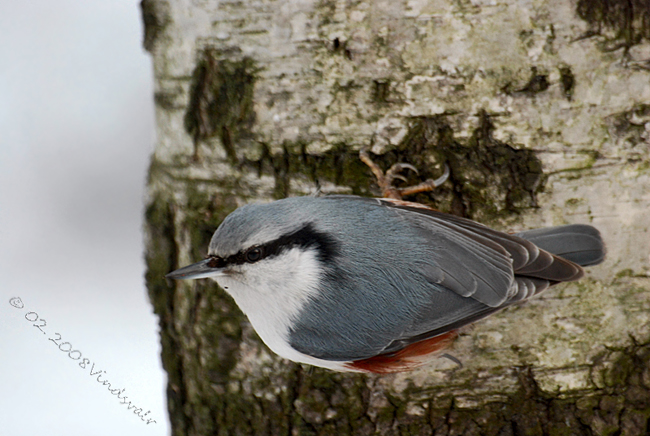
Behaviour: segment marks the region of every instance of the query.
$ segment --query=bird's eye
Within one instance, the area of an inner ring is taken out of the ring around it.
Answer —
[[[246,260],[251,263],[253,263],[261,259],[262,257],[262,251],[260,247],[256,247],[252,248],[246,252]]]

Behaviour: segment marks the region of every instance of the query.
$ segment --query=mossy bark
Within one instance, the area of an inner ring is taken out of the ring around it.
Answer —
[[[152,53],[155,71],[158,138],[149,173],[146,218],[148,291],[160,321],[163,365],[168,375],[168,405],[174,435],[434,434],[439,435],[641,435],[650,432],[650,95],[648,6],[642,1],[516,0],[292,1],[142,0],[146,49]],[[417,166],[419,174],[407,173],[409,184],[440,175],[444,162],[451,168],[450,180],[435,192],[411,199],[509,231],[568,223],[591,223],[600,229],[609,249],[606,263],[589,269],[586,280],[553,288],[540,297],[486,319],[464,332],[451,351],[464,365],[441,359],[410,373],[385,376],[342,374],[287,362],[272,354],[261,342],[228,294],[207,280],[174,283],[163,278],[168,271],[203,258],[212,233],[227,214],[243,203],[320,192],[377,195],[370,171],[357,159],[360,147],[370,147],[377,162],[385,168],[400,160]]]

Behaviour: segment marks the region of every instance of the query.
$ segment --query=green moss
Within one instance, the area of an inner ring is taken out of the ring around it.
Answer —
[[[636,343],[629,347],[605,352],[605,354],[616,352],[621,356],[605,369],[608,382],[604,389],[594,391],[590,396],[558,398],[553,393],[540,390],[530,368],[515,368],[520,388],[503,401],[489,402],[476,409],[458,408],[453,399],[440,388],[434,392],[418,392],[415,386],[399,394],[388,391],[371,390],[368,386],[373,384],[371,377],[349,374],[341,374],[319,369],[290,364],[269,378],[256,378],[254,392],[266,392],[265,396],[244,394],[241,389],[231,389],[232,383],[221,393],[205,390],[204,404],[192,406],[192,416],[212,417],[197,421],[189,434],[344,435],[418,435],[425,434],[448,435],[456,434],[489,435],[507,434],[538,435],[646,434],[650,417],[650,393],[641,376],[648,366],[650,346]],[[372,410],[370,397],[383,396],[388,405]],[[409,414],[414,406],[421,407],[423,414]],[[268,395],[279,386],[287,386],[276,395]],[[611,361],[609,356],[603,355],[602,361]]]
[[[627,51],[632,46],[650,38],[650,8],[646,0],[578,0],[576,4],[577,15],[588,23],[590,28],[585,36],[601,35],[607,37],[602,49],[609,51],[623,48]]]
[[[284,143],[280,153],[272,153],[269,146],[261,143],[262,151],[259,159],[245,159],[241,165],[254,169],[260,175],[264,174],[273,176],[275,180],[275,188],[274,197],[278,199],[287,197],[291,194],[290,183],[291,179],[299,179],[308,180],[318,187],[325,181],[350,188],[352,194],[370,196],[371,192],[372,177],[367,166],[361,162],[356,151],[351,150],[344,144],[335,145],[328,151],[320,155],[308,154],[304,143]]]
[[[154,93],[154,101],[155,105],[163,109],[168,111],[176,109],[174,102],[175,100],[175,95],[170,92],[159,91]]]
[[[505,85],[501,87],[501,91],[507,94],[523,94],[529,97],[531,97],[548,89],[550,85],[548,79],[548,75],[539,73],[536,66],[532,66],[529,81],[522,87],[516,89],[513,81],[508,81]],[[511,76],[513,74],[504,74],[503,77]]]
[[[568,66],[563,66],[559,68],[560,76],[560,81],[565,96],[570,102],[573,98],[573,96],[575,85],[575,77],[570,67]]]
[[[635,275],[633,270],[628,268],[629,269],[624,269],[618,272],[615,277],[618,279],[618,278],[627,277],[632,277]]]
[[[333,53],[337,54],[341,54],[346,58],[350,60],[352,57],[351,51],[347,48],[347,40],[345,40],[341,41],[337,36],[332,42],[332,49]]]
[[[597,150],[588,150],[582,149],[584,150],[578,150],[577,153],[585,155],[588,159],[580,165],[579,169],[591,169],[593,166],[601,156]]]
[[[639,164],[637,168],[638,171],[642,173],[643,173],[647,172],[650,168],[650,160],[647,160],[640,163]]]
[[[190,325],[201,325],[203,333],[201,339],[207,346],[203,349],[204,367],[204,378],[214,383],[226,383],[230,372],[238,362],[238,353],[242,336],[241,326],[245,318],[230,296],[210,280],[204,280],[197,283],[194,289],[194,310]],[[191,258],[197,261],[205,257],[209,242],[214,232],[223,219],[237,207],[232,197],[223,197],[212,190],[205,190],[203,185],[195,183],[187,185],[186,190],[187,203],[184,209],[186,213],[182,226],[189,236],[191,251]]]
[[[203,379],[213,384],[226,384],[229,380],[229,376],[239,360],[239,351],[242,338],[242,326],[246,319],[230,296],[228,295],[212,281],[206,281],[198,293],[198,297],[207,299],[206,304],[197,305],[196,318],[193,322],[202,326],[203,333],[201,339],[206,346],[200,350],[205,363],[202,367]]]
[[[537,67],[533,66],[531,69],[531,75],[529,80],[524,87],[515,91],[516,92],[523,93],[531,96],[536,94],[547,90],[550,86],[547,75],[538,73]]]
[[[207,190],[204,185],[198,183],[186,184],[186,193],[187,203],[184,209],[187,215],[183,225],[189,235],[190,239],[191,254],[194,259],[201,259],[207,255],[208,244],[214,232],[223,219],[229,214],[236,209],[237,205],[233,197],[220,194],[212,190]]]
[[[565,206],[569,207],[573,207],[584,203],[584,199],[576,198],[570,198],[565,201]]]
[[[187,400],[183,381],[184,375],[179,353],[181,349],[176,332],[173,325],[174,309],[174,289],[164,276],[176,267],[177,249],[174,240],[175,231],[173,210],[167,198],[161,195],[156,195],[147,206],[145,212],[145,223],[149,240],[145,258],[146,266],[145,278],[149,297],[159,321],[162,349],[162,363],[168,378],[168,387],[167,392],[169,413],[171,421],[184,422],[183,407]],[[171,389],[172,385],[179,388]]]
[[[391,82],[390,79],[385,79],[381,80],[373,80],[372,97],[372,101],[379,104],[384,104],[389,102],[390,86]]]
[[[508,144],[495,140],[492,135],[493,126],[487,113],[480,113],[480,124],[466,143],[462,143],[454,138],[453,131],[443,116],[414,118],[404,139],[396,148],[380,156],[373,156],[373,160],[385,170],[398,161],[409,163],[418,168],[418,174],[406,172],[407,180],[402,186],[414,185],[430,178],[437,178],[442,172],[442,163],[446,162],[451,168],[450,180],[431,193],[422,193],[408,198],[462,216],[484,220],[516,214],[526,208],[535,207],[537,203],[536,196],[542,189],[545,181],[541,163],[531,150],[517,149]],[[317,186],[326,181],[349,188],[352,194],[366,196],[376,196],[380,194],[374,185],[374,177],[368,167],[359,160],[358,153],[344,144],[335,145],[327,152],[317,155],[307,153],[306,144],[284,143],[281,152],[272,153],[270,147],[263,143],[259,159],[242,161],[242,165],[253,168],[260,174],[272,175],[276,180],[274,196],[280,199],[292,194],[289,183],[293,179],[309,180]]]
[[[614,114],[609,117],[610,129],[610,133],[618,142],[622,144],[624,149],[634,147],[638,144],[643,144],[647,141],[645,125],[650,121],[650,105],[644,104],[636,104],[629,110]],[[650,160],[646,153],[638,151],[630,151],[627,157],[628,162],[632,163],[637,162],[638,170],[641,171],[648,167]]]
[[[190,99],[184,119],[184,125],[186,130],[193,138],[195,145],[195,158],[198,158],[198,143],[214,137],[218,137],[229,159],[234,163],[237,159],[236,150],[242,140],[250,139],[252,135],[250,131],[255,120],[254,104],[253,95],[257,69],[253,60],[246,58],[236,61],[225,59],[219,59],[221,54],[218,50],[209,48],[203,51],[193,72],[190,91]]]
[[[562,174],[566,180],[576,180],[581,179],[585,171],[592,169],[593,167],[602,156],[598,150],[582,149],[575,152],[585,156],[585,160],[572,167],[562,169],[548,174]],[[578,203],[573,204],[567,203],[569,205],[574,205]],[[572,202],[571,198],[568,202]]]
[[[140,5],[144,31],[143,42],[143,46],[147,51],[152,52],[156,42],[170,21],[169,17],[163,13],[163,7],[160,2],[153,0],[141,0]]]
[[[370,423],[366,414],[370,395],[367,385],[367,376],[355,374],[339,374],[319,368],[313,368],[309,367],[306,371],[302,370],[296,389],[297,415],[294,422],[299,429],[313,429],[318,428],[317,434],[339,434],[343,435],[356,434],[361,429],[367,427]]]
[[[414,184],[424,179],[438,177],[440,170],[429,165],[432,160],[440,163],[445,162],[450,166],[450,180],[431,193],[419,194],[412,199],[455,214],[484,221],[517,213],[523,209],[537,206],[536,194],[543,189],[544,179],[541,163],[532,150],[516,149],[510,145],[497,140],[492,135],[493,125],[487,113],[480,112],[478,125],[467,142],[463,143],[455,139],[453,131],[444,116],[413,119],[408,133],[398,148],[384,157],[393,162],[401,161],[410,163],[416,166],[420,172],[418,181],[412,173],[406,184]]]

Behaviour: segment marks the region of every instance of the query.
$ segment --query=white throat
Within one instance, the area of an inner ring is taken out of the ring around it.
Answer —
[[[285,251],[279,255],[265,259],[253,264],[245,264],[241,266],[241,272],[215,278],[219,285],[232,295],[239,307],[248,317],[253,326],[266,345],[282,357],[305,362],[303,354],[296,351],[288,343],[289,327],[307,302],[318,294],[318,288],[321,272],[316,249],[303,249],[295,247]]]

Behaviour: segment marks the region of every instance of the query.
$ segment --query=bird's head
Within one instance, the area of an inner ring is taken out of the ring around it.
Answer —
[[[252,204],[237,209],[224,220],[212,237],[206,259],[167,274],[167,278],[182,279],[212,278],[221,284],[233,281],[261,290],[271,287],[300,286],[301,283],[313,283],[330,261],[336,256],[337,243],[331,234],[319,230],[313,214],[309,214],[288,199],[267,204]]]

